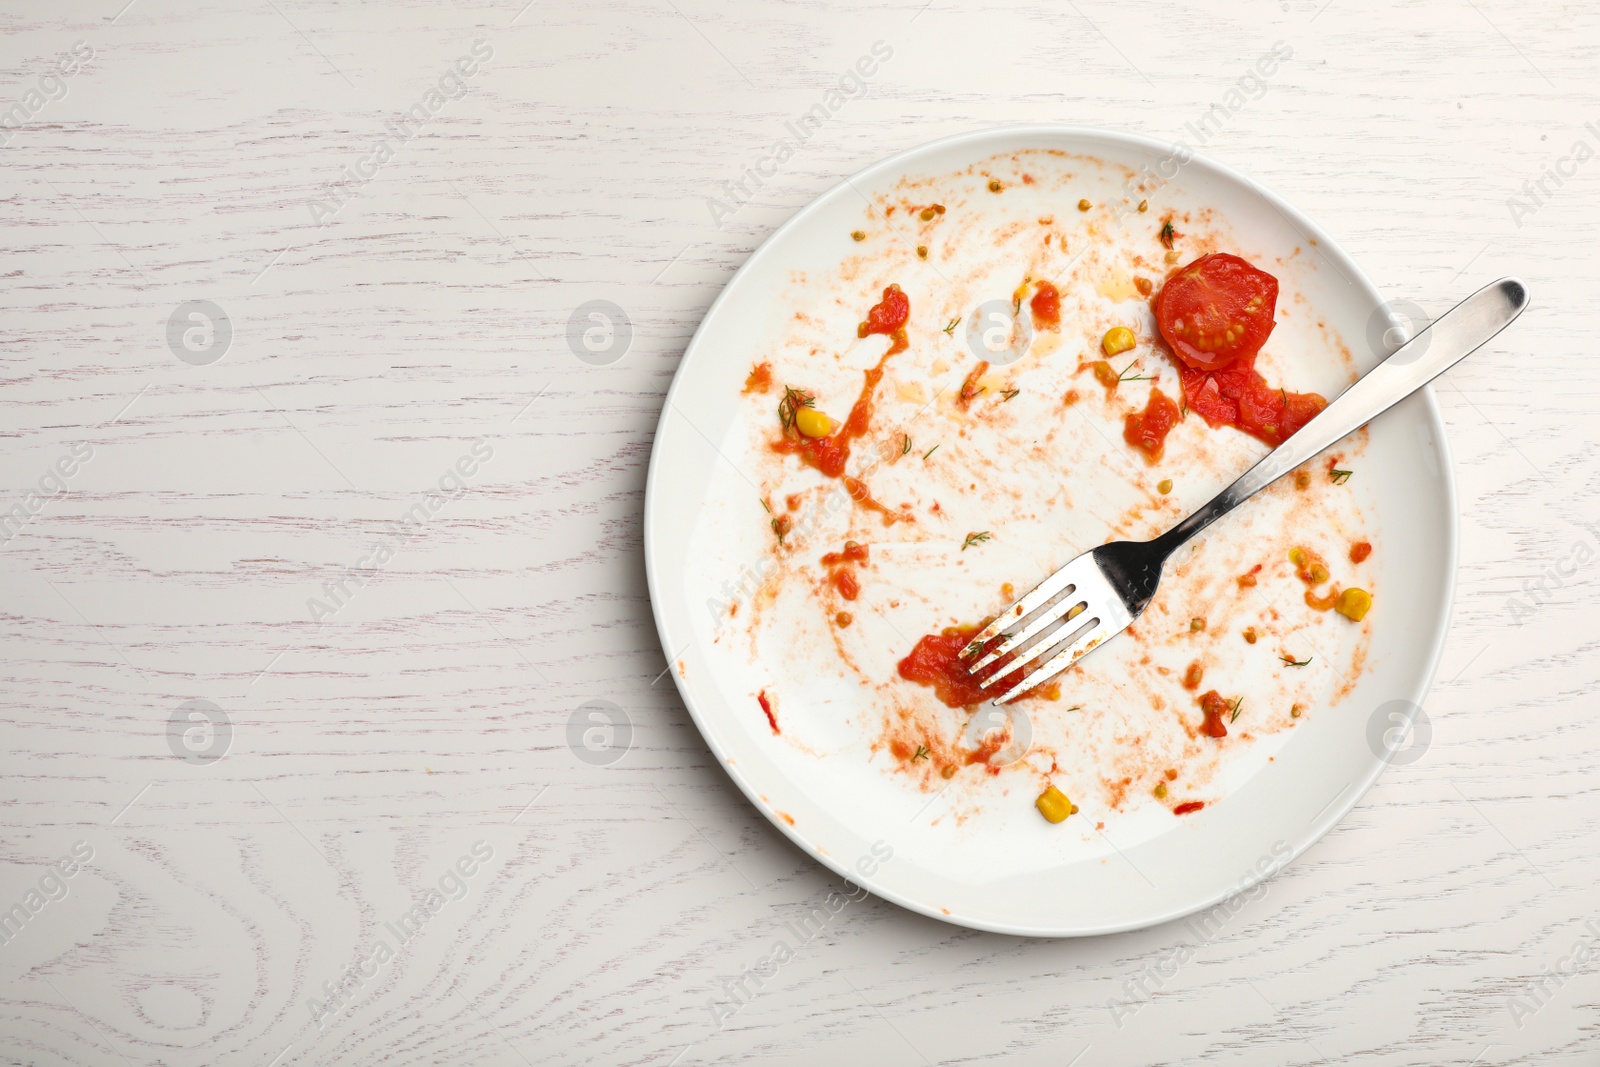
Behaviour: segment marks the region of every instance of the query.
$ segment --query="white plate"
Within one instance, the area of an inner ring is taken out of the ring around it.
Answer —
[[[1228,168],[1152,139],[1083,128],[1028,125],[945,138],[888,158],[831,189],[780,227],[730,280],[689,344],[667,397],[651,458],[645,510],[645,552],[654,613],[676,683],[705,740],[746,795],[785,834],[838,873],[909,909],[965,926],[1019,935],[1078,936],[1134,929],[1172,920],[1235,897],[1312,845],[1352,808],[1386,765],[1380,738],[1399,721],[1390,712],[1420,704],[1436,668],[1449,617],[1456,556],[1455,497],[1450,461],[1436,404],[1425,390],[1372,424],[1357,489],[1373,543],[1377,599],[1366,666],[1338,706],[1317,710],[1267,747],[1221,801],[1178,820],[1160,810],[1137,825],[1112,824],[1087,849],[1061,849],[1026,797],[1006,817],[983,821],[983,841],[964,840],[957,821],[925,815],[928,796],[895,782],[863,754],[852,760],[806,754],[772,734],[752,700],[763,669],[718,644],[708,601],[725,597],[717,578],[737,583],[737,553],[712,505],[732,493],[756,495],[736,461],[751,439],[736,397],[754,356],[792,314],[784,299],[799,271],[823,271],[849,248],[840,238],[863,223],[866,202],[908,176],[949,174],[1005,153],[1058,150],[1133,170],[1187,158],[1161,196],[1212,207],[1261,256],[1291,265],[1279,306],[1295,293],[1347,348],[1361,373],[1379,360],[1368,339],[1381,297],[1368,279],[1322,230],[1287,203]],[[1018,575],[1019,589],[1043,575]],[[1120,192],[1101,188],[1102,203]]]

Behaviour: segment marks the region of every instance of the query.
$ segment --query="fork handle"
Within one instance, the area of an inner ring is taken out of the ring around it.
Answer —
[[[1509,276],[1482,288],[1437,319],[1334,400],[1326,408],[1223,491],[1155,541],[1167,555],[1254,494],[1334,444],[1450,369],[1509,325],[1528,305],[1528,290],[1521,280]]]

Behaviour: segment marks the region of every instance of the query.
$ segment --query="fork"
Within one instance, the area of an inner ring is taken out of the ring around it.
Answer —
[[[1085,552],[1052,574],[978,633],[960,653],[982,688],[994,688],[994,703],[1003,705],[1058,674],[1127,628],[1147,607],[1157,589],[1165,561],[1182,545],[1252,496],[1426,385],[1498,334],[1528,306],[1527,288],[1521,280],[1509,276],[1480,289],[1410,339],[1222,492],[1165,533],[1149,541],[1114,541]]]

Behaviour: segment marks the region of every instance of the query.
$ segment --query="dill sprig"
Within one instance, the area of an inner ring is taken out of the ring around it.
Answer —
[[[795,418],[799,409],[803,407],[809,408],[814,407],[815,399],[812,395],[796,389],[790,386],[785,386],[785,393],[778,406],[778,410],[782,427],[785,433],[795,428]]]

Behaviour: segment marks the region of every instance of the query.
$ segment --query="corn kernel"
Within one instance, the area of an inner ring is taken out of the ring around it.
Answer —
[[[1141,200],[1138,206],[1138,211],[1142,213],[1147,211],[1148,207],[1148,200]]]
[[[989,191],[993,193],[997,193],[1001,191],[1003,187],[1001,181],[992,178],[988,184]]]
[[[1092,205],[1088,199],[1081,199],[1078,203],[1078,209],[1085,212],[1091,209]]]
[[[865,241],[867,234],[862,230],[856,230],[851,233],[852,239],[857,242]]]
[[[1109,356],[1113,356],[1129,350],[1135,347],[1138,341],[1132,330],[1126,327],[1118,326],[1107,331],[1102,340],[1102,349]]]
[[[833,428],[833,423],[830,418],[821,412],[809,407],[800,407],[795,413],[794,419],[795,425],[801,434],[813,438],[820,438],[828,435]]]
[[[1207,626],[1206,620],[1202,617],[1195,617],[1190,620],[1190,628],[1191,632],[1200,632],[1205,630]]]
[[[1153,794],[1157,799],[1164,799],[1168,794],[1169,790],[1165,781],[1161,781],[1154,787]]]
[[[1052,784],[1036,800],[1036,806],[1046,820],[1052,823],[1059,823],[1063,821],[1077,809],[1065,795]]]
[[[1157,486],[1158,493],[1164,495],[1169,494],[1173,487],[1173,482],[1171,478],[1161,480]]]
[[[1350,587],[1341,593],[1335,606],[1335,610],[1340,614],[1356,622],[1361,621],[1372,605],[1372,596],[1366,591],[1356,587]]]

